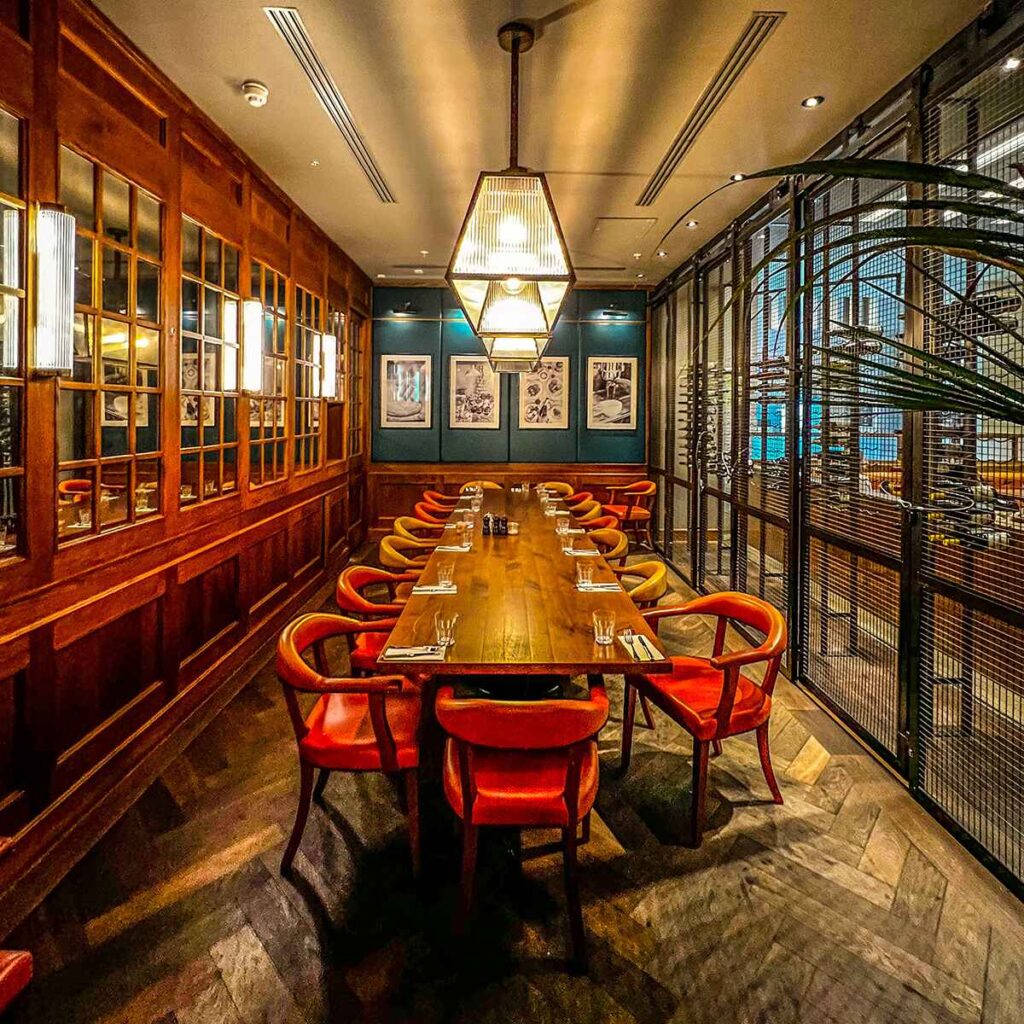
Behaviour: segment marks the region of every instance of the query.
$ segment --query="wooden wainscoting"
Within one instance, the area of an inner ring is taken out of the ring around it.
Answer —
[[[370,537],[379,538],[389,533],[395,517],[411,513],[426,488],[454,494],[463,483],[478,479],[490,480],[505,486],[522,482],[565,481],[579,490],[592,490],[599,501],[607,497],[605,488],[612,484],[627,483],[648,476],[643,464],[548,463],[371,463],[368,474]]]

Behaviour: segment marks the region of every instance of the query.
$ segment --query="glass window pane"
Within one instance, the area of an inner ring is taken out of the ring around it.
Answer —
[[[157,200],[145,193],[138,191],[136,197],[137,231],[137,244],[140,251],[159,258],[161,251],[161,205]]]
[[[20,288],[22,284],[21,234],[22,222],[21,210],[0,204],[0,256],[0,283],[13,288]]]
[[[95,458],[94,393],[87,391],[62,389],[59,394],[57,431],[58,435],[58,453],[60,461],[64,462]]]
[[[147,453],[159,450],[159,396],[152,393],[143,392],[135,394],[135,409],[136,451],[140,453]]]
[[[126,461],[110,465],[104,465],[101,470],[100,497],[100,527],[126,522],[128,518],[128,490],[130,482],[131,464]]]
[[[225,443],[232,443],[238,440],[237,429],[237,399],[229,397],[224,399],[223,404],[224,430],[224,437],[223,439]]]
[[[20,411],[21,387],[0,387],[0,469],[21,465],[21,418]],[[0,481],[0,516],[6,512],[4,501],[3,481]]]
[[[129,349],[128,326],[118,321],[103,319],[101,326],[101,356],[102,382],[107,385],[126,385],[130,384],[129,371]]]
[[[3,294],[0,298],[0,345],[0,371],[10,376],[20,373],[21,357],[21,326],[22,300],[15,295]]]
[[[204,233],[205,243],[205,278],[207,282],[217,285],[221,284],[221,243],[220,239],[208,233]]]
[[[155,388],[160,387],[159,374],[160,352],[160,331],[140,326],[135,326],[135,335],[136,381],[138,387]]]
[[[137,279],[136,314],[139,319],[155,322],[160,322],[160,298],[159,294],[160,276],[160,268],[156,265],[140,259],[137,263]]]
[[[124,245],[131,245],[130,226],[130,190],[127,182],[104,171],[103,176],[103,231],[106,236]]]
[[[17,119],[5,111],[0,110],[0,191],[12,195],[20,195],[19,132],[20,125]]]
[[[95,304],[93,290],[94,240],[90,237],[78,233],[75,244],[75,304],[94,308]]]
[[[101,456],[106,457],[128,454],[129,449],[129,428],[134,418],[132,410],[132,393],[125,391],[102,391],[101,396]]]
[[[0,506],[4,510],[0,516],[0,557],[9,557],[17,553],[19,545],[18,538],[20,527],[19,518],[21,506],[20,489],[21,481],[17,478],[8,478],[0,481]]]
[[[90,468],[76,468],[71,470],[61,471],[58,476],[58,494],[57,498],[58,528],[59,536],[63,539],[70,538],[88,533],[92,527],[92,502],[94,479],[94,471]]]
[[[130,258],[125,252],[104,246],[103,255],[102,307],[105,311],[118,313],[128,315],[129,273]]]
[[[60,202],[75,216],[78,227],[90,231],[95,229],[94,176],[93,164],[73,151],[62,147],[60,154]]]
[[[199,333],[199,299],[200,285],[196,282],[184,278],[181,283],[182,287],[182,328],[183,332]]]
[[[250,287],[250,293],[252,297],[262,299],[261,269],[259,264],[254,261],[251,264]]]
[[[204,334],[220,339],[222,333],[221,320],[221,304],[222,298],[221,293],[207,287],[204,291]]]
[[[236,463],[237,449],[233,448],[229,448],[224,451],[222,493],[228,493],[236,489],[237,484]]]
[[[202,373],[202,390],[209,392],[220,390],[220,352],[221,346],[206,340],[203,346],[204,357]]]
[[[238,291],[239,267],[239,250],[231,245],[225,244],[224,249],[224,286],[226,290],[237,293]]]
[[[182,264],[184,272],[200,277],[200,230],[197,224],[187,219],[182,224]]]
[[[222,382],[223,390],[229,392],[236,391],[238,387],[238,348],[227,345],[223,347],[222,358],[223,362],[222,369]]]
[[[156,460],[145,460],[137,463],[136,472],[135,509],[137,518],[157,513],[160,507],[159,464]]]
[[[224,298],[224,316],[223,321],[224,325],[223,336],[224,340],[231,344],[237,344],[238,340],[238,304],[236,300]]]
[[[73,351],[73,366],[72,379],[81,382],[91,382],[93,378],[93,363],[95,324],[94,316],[80,313],[76,313],[74,324]]]

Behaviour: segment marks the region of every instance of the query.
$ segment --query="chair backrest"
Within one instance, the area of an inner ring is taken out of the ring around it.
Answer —
[[[444,508],[423,501],[416,503],[413,510],[416,518],[427,523],[435,525],[444,525],[448,517],[451,513],[451,509]]]
[[[438,540],[438,530],[442,528],[438,524],[425,521],[413,516],[398,516],[394,521],[393,525],[394,533],[398,536],[418,541],[428,541],[432,544]]]
[[[459,502],[459,495],[449,495],[436,491],[427,489],[423,492],[422,496],[425,502],[438,506],[451,508]]]
[[[587,700],[560,699],[529,701],[509,701],[472,698],[455,699],[452,686],[441,686],[438,691],[435,706],[438,722],[446,733],[472,746],[510,750],[546,750],[566,748],[595,736],[608,719],[608,701],[603,684],[593,684]]]
[[[384,566],[405,570],[410,569],[422,569],[431,553],[418,542],[394,535],[389,535],[381,539],[379,546],[379,558]]]
[[[397,583],[416,579],[416,575],[393,573],[379,568],[362,565],[351,565],[342,570],[338,578],[335,595],[336,603],[342,611],[370,617],[385,617],[399,615],[405,606],[391,601],[377,602],[368,598],[364,592],[374,586],[387,586],[390,599],[392,589]]]
[[[668,590],[667,568],[664,563],[651,560],[630,564],[621,575],[638,578],[642,581],[626,589],[627,593],[639,609],[653,607]]]
[[[613,493],[617,492],[627,506],[649,508],[657,491],[657,483],[649,480],[639,480],[624,486],[616,486],[610,489]]]
[[[479,487],[485,490],[504,490],[502,485],[492,481],[482,480],[475,480],[464,483],[460,488],[460,493],[464,493],[469,490]]]
[[[601,552],[604,558],[609,562],[623,558],[627,555],[629,548],[629,542],[627,536],[619,530],[613,528],[591,529],[589,535],[590,539]]]
[[[602,515],[602,510],[600,504],[596,501],[590,500],[577,505],[573,510],[573,514],[580,523],[585,523],[597,518]]]
[[[402,676],[372,676],[364,678],[335,677],[330,675],[324,643],[334,637],[345,636],[364,630],[365,624],[351,618],[323,613],[311,613],[299,617],[288,624],[279,637],[276,660],[276,671],[283,688],[286,703],[297,741],[301,741],[308,731],[297,697],[298,692],[325,694],[364,694],[368,699],[371,723],[383,770],[396,771],[398,766],[396,746],[387,717],[385,694],[399,691],[408,681]],[[307,662],[306,655],[312,653],[313,666]]]
[[[570,484],[559,481],[550,481],[542,483],[542,487],[547,490],[556,493],[564,498],[571,496],[574,492],[574,488]]]
[[[69,502],[78,503],[85,501],[92,492],[92,481],[85,479],[70,479],[59,481],[57,486],[59,496],[64,500]]]
[[[620,520],[614,516],[607,514],[582,522],[583,528],[589,532],[601,529],[605,529],[620,530]]]
[[[592,492],[586,491],[580,491],[567,496],[564,501],[570,508],[574,508],[584,502],[591,501],[594,497]]]

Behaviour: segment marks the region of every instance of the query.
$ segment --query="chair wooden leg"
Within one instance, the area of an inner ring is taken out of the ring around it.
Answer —
[[[632,738],[636,709],[637,692],[636,687],[632,685],[627,677],[625,682],[624,697],[624,709],[621,744],[620,771],[624,773],[628,769],[631,757]]]
[[[703,834],[705,813],[705,802],[708,768],[709,742],[694,740],[694,746],[692,768],[692,784],[690,818],[690,833],[691,846],[695,848],[700,846]]]
[[[476,863],[477,857],[478,827],[464,820],[463,825],[463,844],[461,890],[459,903],[456,915],[454,931],[457,936],[462,936],[465,932],[472,904]]]
[[[419,801],[418,769],[407,769],[403,772],[408,832],[411,850],[413,877],[419,878],[421,862],[420,847]]]
[[[722,755],[723,749],[721,741],[717,739],[712,740],[712,747],[713,755],[717,757]]]
[[[775,804],[783,804],[783,798],[776,779],[771,761],[769,743],[769,723],[766,722],[756,729],[758,751],[763,772],[768,786]]]
[[[313,793],[313,797],[318,803],[323,801],[323,795],[331,773],[329,769],[320,769],[318,775]]]
[[[645,696],[641,694],[640,699],[641,709],[643,713],[645,727],[652,730],[656,729],[651,708]]]
[[[589,843],[591,830],[591,812],[588,811],[582,820],[582,826],[579,844],[582,845]]]
[[[587,957],[582,912],[579,894],[578,877],[576,823],[574,821],[569,828],[563,829],[563,853],[564,875],[571,943],[570,958],[570,965],[574,972],[587,973]]]
[[[312,795],[314,770],[313,766],[300,761],[300,793],[294,826],[281,862],[281,872],[284,876],[289,874],[307,821]]]

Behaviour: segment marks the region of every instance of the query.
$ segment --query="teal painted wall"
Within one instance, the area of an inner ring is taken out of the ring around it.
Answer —
[[[470,330],[451,293],[446,288],[375,288],[373,295],[373,389],[372,456],[374,461],[469,462],[577,462],[639,463],[645,460],[646,340],[646,293],[634,291],[575,291],[567,301],[546,355],[568,357],[570,378],[569,430],[518,429],[519,375],[501,375],[500,429],[449,429],[449,356],[482,353],[482,346]],[[432,356],[432,420],[430,429],[381,428],[380,408],[381,356],[387,354],[415,354]],[[636,357],[638,372],[637,427],[630,430],[588,430],[586,424],[586,369],[588,356]]]

